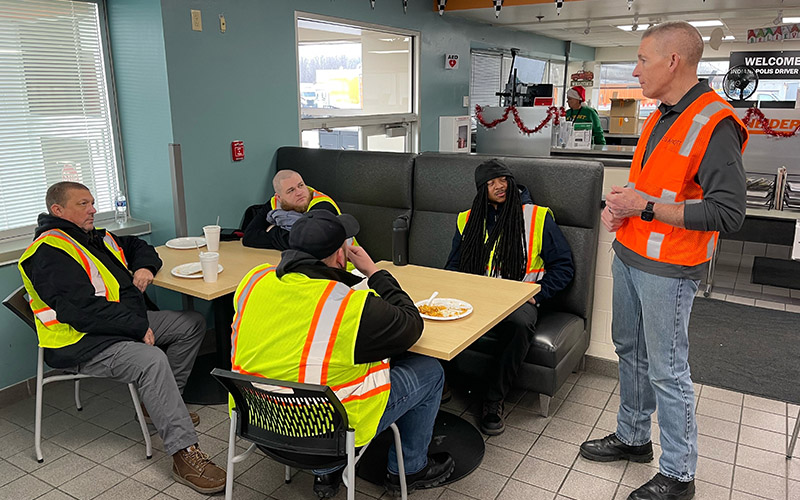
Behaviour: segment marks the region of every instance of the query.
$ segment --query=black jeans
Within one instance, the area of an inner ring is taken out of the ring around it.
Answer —
[[[512,386],[521,365],[528,353],[529,348],[535,332],[535,327],[538,317],[538,308],[534,305],[526,302],[493,328],[490,332],[498,341],[494,355],[494,361],[488,369],[487,387],[485,397],[485,401],[498,401],[505,398]]]

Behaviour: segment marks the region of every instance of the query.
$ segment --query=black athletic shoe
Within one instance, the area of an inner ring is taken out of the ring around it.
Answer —
[[[342,479],[344,468],[338,470],[331,473],[320,475],[315,475],[314,477],[313,492],[320,498],[332,498],[338,494]]]
[[[683,482],[670,478],[658,473],[649,481],[629,495],[628,500],[689,500],[693,498],[695,494],[695,488],[694,481]]]
[[[651,462],[653,458],[652,442],[637,446],[629,446],[621,442],[615,434],[611,434],[601,439],[593,440],[584,442],[580,447],[580,455],[589,460],[601,462],[607,462],[626,459],[635,462]]]
[[[480,423],[480,430],[485,434],[491,436],[502,434],[505,429],[503,414],[504,410],[504,400],[498,401],[486,401],[483,405],[482,417]]]
[[[407,490],[409,494],[417,489],[431,488],[440,485],[450,476],[454,469],[455,464],[453,458],[445,452],[428,455],[428,463],[423,469],[416,473],[406,476]],[[401,494],[399,475],[387,473],[385,484],[386,489],[394,496]]]

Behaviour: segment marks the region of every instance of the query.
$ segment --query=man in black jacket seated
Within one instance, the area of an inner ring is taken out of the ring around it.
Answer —
[[[516,184],[513,174],[501,160],[493,159],[479,165],[475,171],[476,194],[471,210],[460,213],[446,269],[513,280],[539,283],[541,291],[512,313],[491,330],[501,343],[495,361],[490,369],[480,426],[481,431],[488,435],[498,435],[504,431],[503,402],[529,349],[538,317],[538,306],[566,287],[572,279],[574,272],[570,247],[557,225],[549,208],[534,205],[526,187]]]
[[[336,216],[324,210],[306,213],[293,225],[289,240],[290,249],[283,252],[277,267],[267,264],[255,268],[242,280],[234,297],[237,310],[233,324],[233,370],[271,378],[330,386],[346,409],[350,425],[355,431],[355,444],[360,447],[395,422],[400,430],[408,491],[437,486],[447,479],[454,467],[454,461],[447,452],[427,456],[434,423],[439,407],[444,376],[440,364],[432,358],[406,352],[422,334],[423,321],[414,303],[388,271],[379,270],[365,250],[346,242],[358,232],[358,222],[348,214]],[[342,474],[342,468],[315,470],[314,492],[322,499],[337,495]],[[396,493],[400,490],[396,453],[392,445],[387,466],[386,488]],[[345,270],[348,260],[367,277],[370,290],[352,290],[362,280]]]
[[[292,226],[303,214],[313,210],[326,210],[336,215],[341,213],[340,209],[332,198],[317,190],[305,184],[300,174],[292,170],[284,169],[277,172],[272,181],[275,194],[270,201],[257,210],[253,218],[244,229],[243,245],[249,247],[285,250],[289,248],[289,232]]]
[[[214,464],[197,446],[198,440],[194,427],[199,423],[199,416],[188,412],[181,396],[205,332],[205,319],[197,312],[147,311],[144,292],[163,263],[154,248],[141,239],[131,236],[118,236],[94,227],[94,198],[84,185],[73,182],[59,182],[47,189],[46,200],[49,213],[40,214],[34,240],[20,259],[19,268],[34,310],[40,345],[44,348],[44,359],[51,367],[75,369],[79,373],[106,378],[125,383],[136,383],[147,417],[157,428],[166,452],[173,456],[173,478],[202,493],[216,493],[225,488],[225,471]]]

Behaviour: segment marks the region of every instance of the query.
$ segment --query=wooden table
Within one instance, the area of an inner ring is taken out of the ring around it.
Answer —
[[[280,260],[280,251],[245,247],[238,241],[220,242],[219,261],[224,270],[218,274],[218,281],[214,283],[205,283],[202,278],[182,278],[171,275],[171,270],[178,265],[199,261],[198,251],[194,249],[181,250],[160,246],[155,249],[164,263],[154,279],[154,285],[181,293],[187,296],[212,301],[215,319],[216,349],[215,355],[198,356],[184,392],[184,399],[188,402],[200,404],[219,404],[227,401],[227,392],[210,375],[210,371],[215,367],[230,369],[230,355],[231,321],[234,312],[232,296],[241,280],[252,268],[264,263],[277,264]]]
[[[540,285],[493,278],[413,265],[397,266],[387,261],[380,261],[377,266],[390,272],[415,302],[429,298],[434,291],[439,291],[438,297],[464,300],[473,306],[473,313],[462,319],[447,321],[425,320],[425,327],[421,338],[410,350],[414,352],[445,360],[450,360],[516,309],[540,290]]]

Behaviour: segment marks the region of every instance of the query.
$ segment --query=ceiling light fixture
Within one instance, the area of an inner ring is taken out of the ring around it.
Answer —
[[[495,11],[496,18],[499,18],[499,16],[504,0],[493,0]]]
[[[719,20],[707,20],[703,21],[689,21],[689,24],[697,28],[703,27],[724,26],[723,22]]]
[[[591,30],[591,28],[590,24],[591,20],[589,19],[583,32],[585,36],[586,35],[589,35]]]
[[[626,31],[637,31],[633,29],[633,25],[617,25],[616,27],[621,30]],[[637,29],[642,28],[640,29],[645,30],[650,27],[650,24],[640,24],[642,25],[637,25]]]
[[[778,10],[778,15],[772,22],[775,26],[783,24],[783,10]]]

